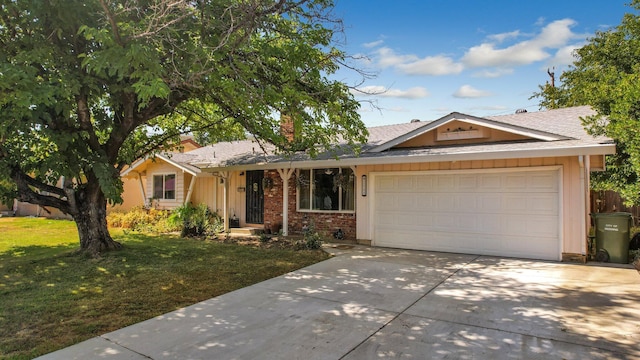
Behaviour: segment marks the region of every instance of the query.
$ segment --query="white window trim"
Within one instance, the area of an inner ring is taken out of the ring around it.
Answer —
[[[314,170],[320,170],[338,168],[342,173],[342,169],[348,168],[350,167],[343,167],[337,166],[335,167],[324,167],[314,168],[296,169],[296,177],[298,177],[301,170],[308,170],[310,175],[309,180],[310,192],[310,209],[300,209],[300,196],[299,185],[296,184],[296,212],[316,213],[337,214],[354,214],[355,212],[356,200],[355,196],[356,186],[354,179],[354,210],[318,210],[312,209],[313,205],[313,196],[315,188],[314,184],[312,180]],[[342,206],[342,185],[339,192],[338,197],[339,208]],[[352,168],[353,174],[355,178],[355,172]]]
[[[178,199],[178,176],[176,172],[170,172],[166,173],[154,173],[151,177],[151,199],[159,201],[168,202],[176,202]],[[164,198],[164,195],[166,191],[165,186],[165,181],[166,183],[165,177],[168,175],[174,175],[175,188],[174,189],[174,198],[172,199],[168,198]],[[163,197],[161,198],[155,198],[155,176],[163,176],[162,185],[163,189],[162,191]]]

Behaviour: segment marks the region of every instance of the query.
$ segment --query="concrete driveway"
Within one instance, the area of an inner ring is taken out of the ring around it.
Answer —
[[[337,255],[329,260],[87,341],[45,356],[41,359],[369,359],[382,358],[415,359],[512,359],[535,358],[580,359],[640,359],[640,277],[635,269],[570,264],[457,254],[356,247],[352,249],[329,248]]]

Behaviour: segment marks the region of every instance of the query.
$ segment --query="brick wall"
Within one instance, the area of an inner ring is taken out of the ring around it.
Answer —
[[[296,212],[296,188],[295,179],[293,176],[289,181],[289,202],[288,206],[289,212],[289,235],[301,235],[304,227],[314,224],[316,231],[326,237],[330,237],[333,233],[339,229],[343,231],[345,239],[350,239],[352,240],[356,238],[356,215],[352,213],[347,214],[341,213]],[[264,228],[276,233],[282,226],[282,213],[283,209],[282,204],[283,199],[282,184],[282,180],[276,170],[265,171],[265,175],[273,179],[273,185],[271,189],[265,189],[264,220]]]

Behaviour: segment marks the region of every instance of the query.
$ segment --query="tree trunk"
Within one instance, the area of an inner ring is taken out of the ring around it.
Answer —
[[[76,210],[72,216],[77,225],[80,241],[80,250],[95,257],[105,251],[121,249],[122,245],[112,239],[107,228],[106,213],[107,202],[104,195],[97,185],[94,189],[89,188],[77,193],[75,205]]]

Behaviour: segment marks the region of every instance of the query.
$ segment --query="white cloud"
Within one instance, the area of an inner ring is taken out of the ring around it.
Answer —
[[[493,95],[489,92],[481,90],[476,89],[469,85],[463,85],[457,90],[453,93],[453,96],[457,98],[477,98],[490,96]]]
[[[512,68],[499,68],[497,69],[485,69],[472,74],[473,77],[486,78],[496,78],[514,73],[514,69]]]
[[[387,47],[383,47],[376,51],[378,65],[383,68],[392,67],[405,74],[414,75],[438,75],[459,74],[465,67],[461,64],[456,62],[451,58],[443,55],[429,56],[421,59],[414,54],[402,55],[396,54],[393,50]]]
[[[458,74],[462,72],[465,67],[461,64],[455,62],[452,58],[441,55],[429,56],[416,61],[397,65],[396,68],[405,74],[414,75],[443,75]]]
[[[515,31],[504,33],[491,35],[487,38],[496,42],[502,42],[507,39],[512,38],[516,38],[521,35],[519,30],[515,30]]]
[[[378,57],[378,65],[383,68],[390,67],[409,62],[416,61],[417,57],[413,55],[398,55],[391,49],[387,47],[384,47],[377,50],[376,53]]]
[[[383,110],[391,112],[409,112],[410,110],[404,107],[392,107],[390,108],[384,108]]]
[[[366,48],[373,48],[383,44],[384,42],[384,40],[379,40],[371,42],[367,43],[364,43],[362,46]]]
[[[572,39],[576,36],[570,29],[577,23],[573,20],[567,19],[555,21],[544,27],[540,33],[532,39],[523,41],[502,49],[496,47],[496,42],[487,42],[470,48],[462,58],[462,62],[469,67],[498,67],[526,65],[535,62],[544,60],[552,56],[544,49],[556,49],[564,46]]]
[[[558,49],[552,59],[550,59],[549,64],[551,66],[564,66],[572,64],[576,59],[574,56],[574,51],[582,47],[585,44],[573,44],[562,47]]]
[[[413,87],[405,90],[395,89],[390,89],[383,86],[375,85],[369,86],[361,87],[356,90],[352,90],[352,93],[357,96],[375,96],[395,98],[413,99],[417,99],[427,97],[431,94],[423,87]]]

